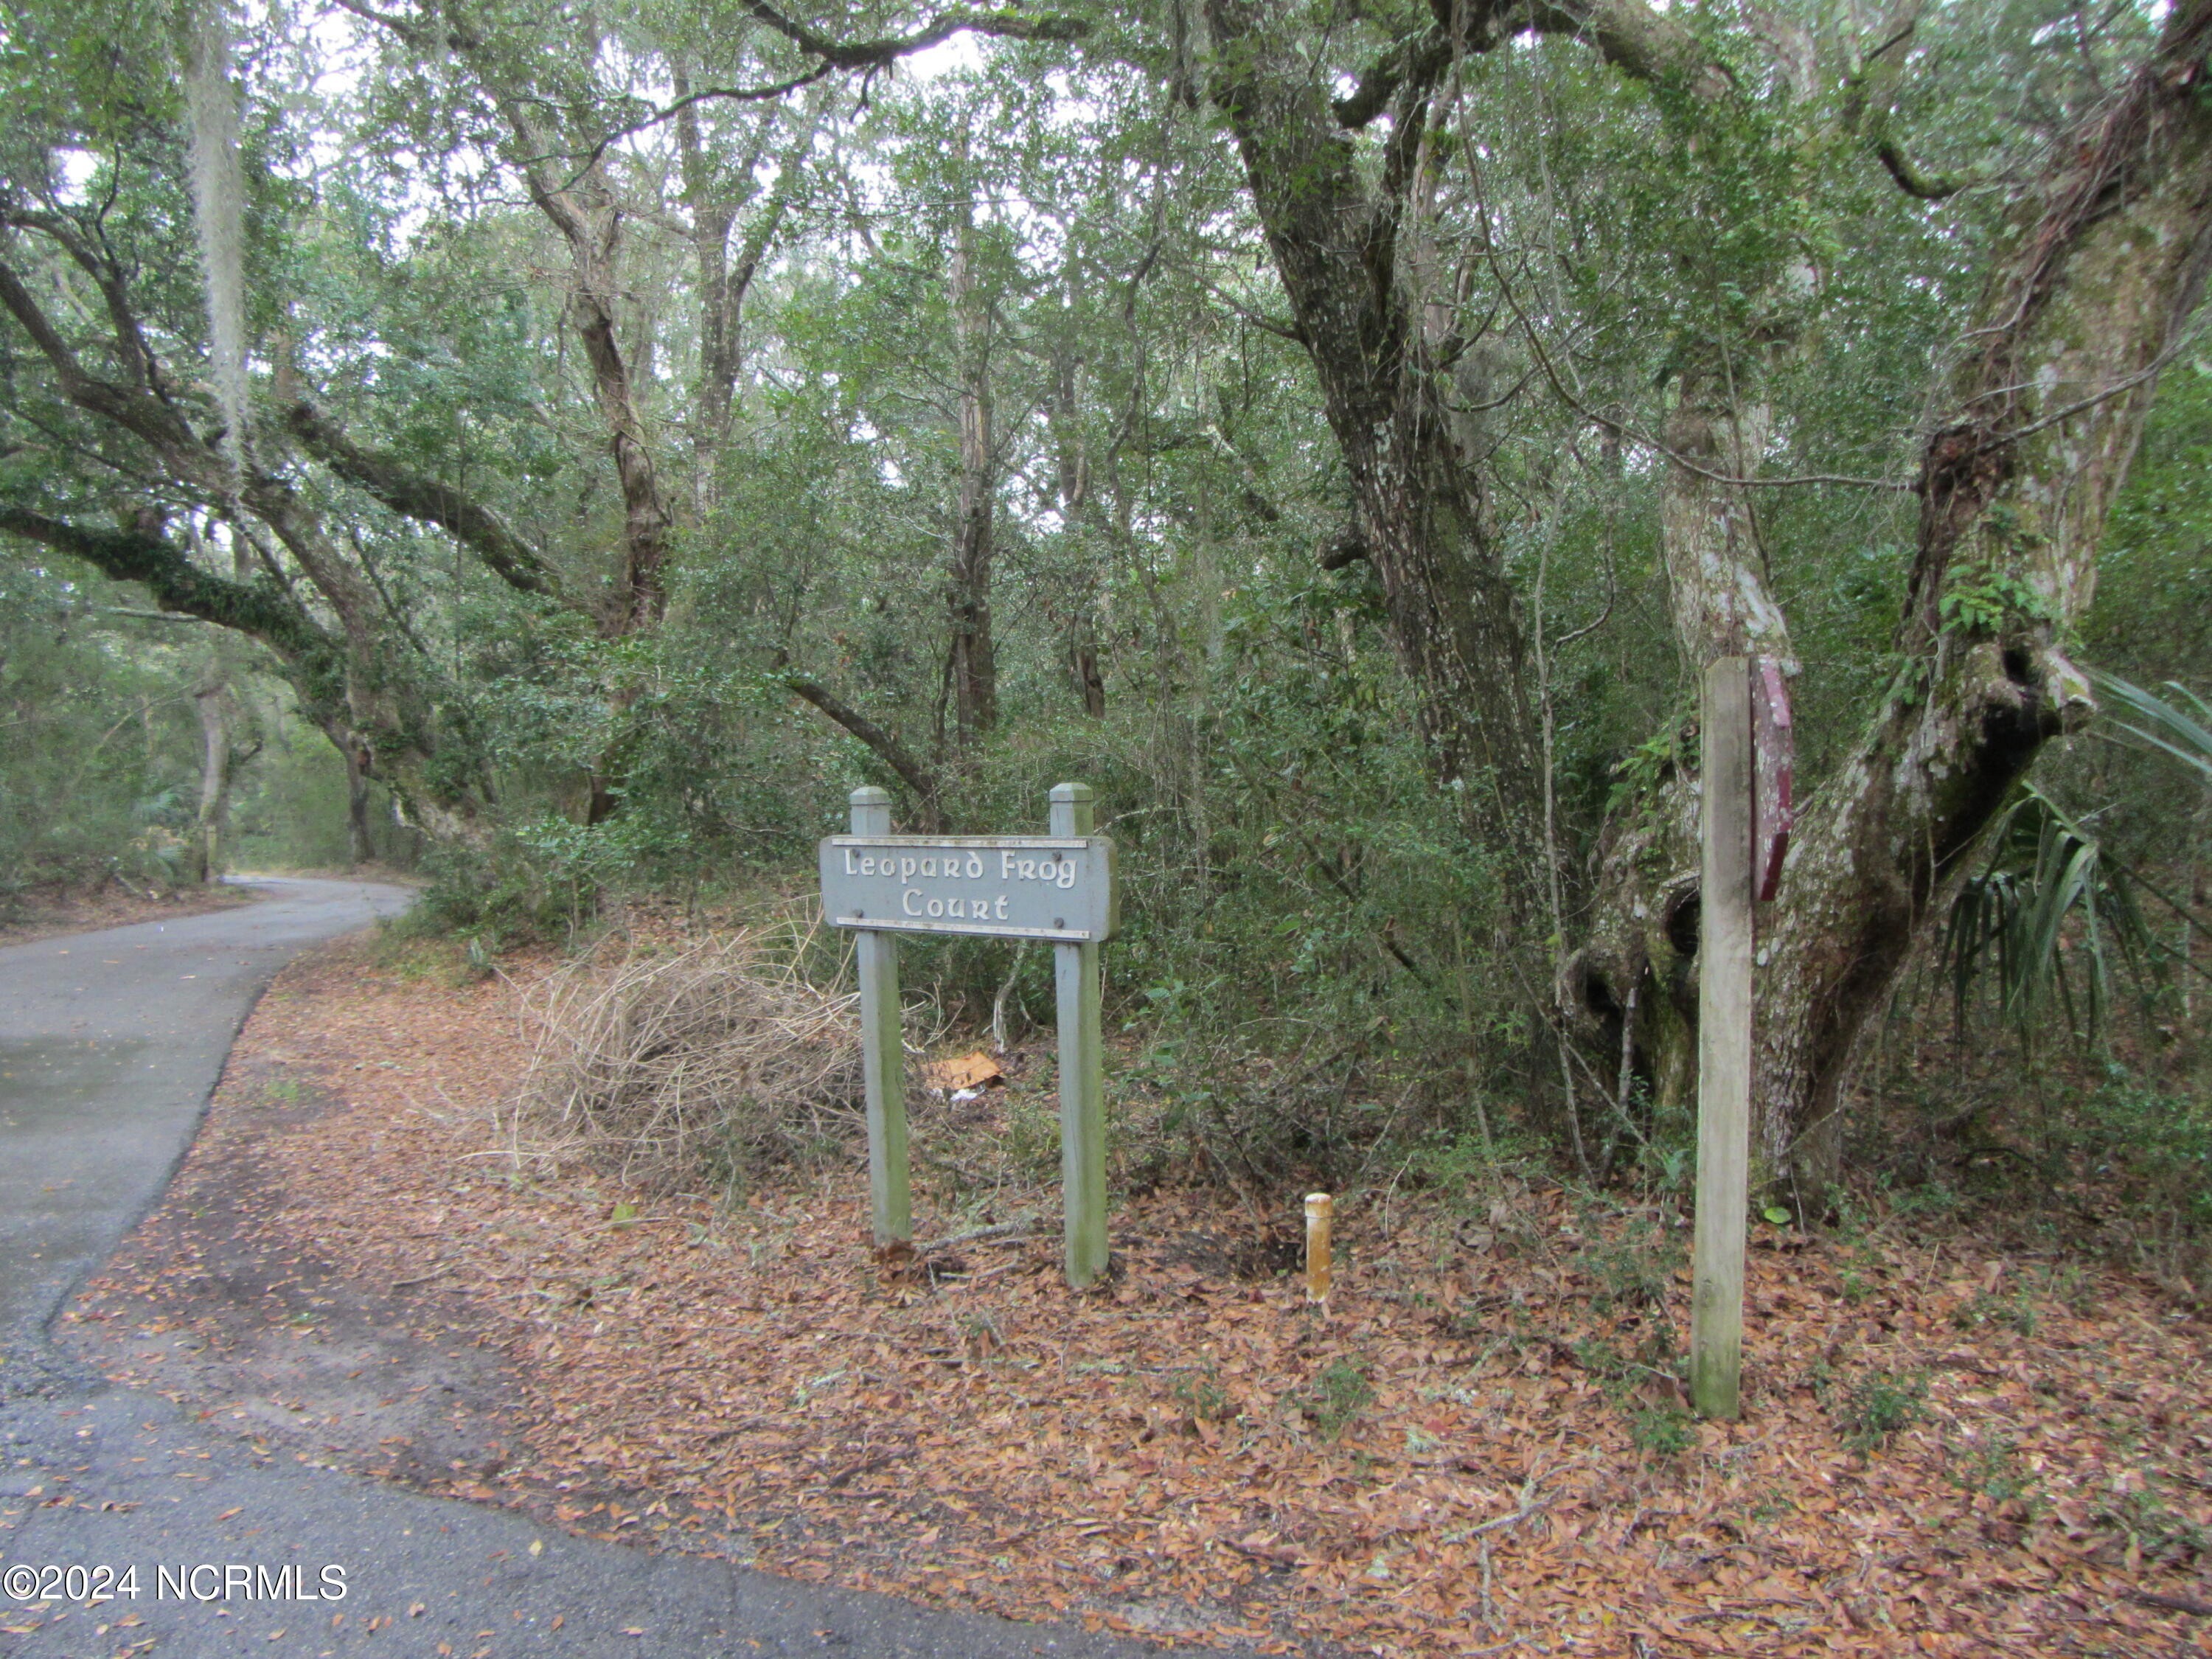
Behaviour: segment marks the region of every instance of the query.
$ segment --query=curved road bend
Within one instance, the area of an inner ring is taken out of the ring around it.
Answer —
[[[806,1586],[714,1561],[574,1539],[529,1520],[299,1464],[255,1465],[241,1443],[206,1430],[157,1394],[110,1387],[58,1353],[46,1333],[64,1300],[155,1203],[193,1136],[236,1030],[273,974],[302,948],[403,908],[404,890],[362,883],[264,879],[264,901],[240,909],[0,949],[0,1652],[38,1659],[380,1654],[508,1659],[509,1656],[839,1655],[839,1659],[1103,1659],[1151,1651],[1066,1629],[929,1612],[890,1597]],[[105,1567],[118,1577],[136,1567],[135,1592],[90,1607],[62,1595],[19,1595],[22,1569]],[[324,1569],[342,1569],[343,1600],[307,1599],[336,1583]]]

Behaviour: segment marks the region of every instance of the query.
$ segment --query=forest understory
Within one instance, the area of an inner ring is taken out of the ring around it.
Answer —
[[[387,946],[355,939],[288,969],[246,1028],[203,1134],[163,1205],[64,1319],[64,1338],[121,1382],[180,1398],[260,1446],[541,1516],[578,1534],[724,1556],[778,1573],[1031,1619],[1071,1619],[1180,1645],[1281,1653],[2159,1654],[2212,1651],[2212,1431],[2204,1310],[2078,1240],[2061,1248],[2020,1206],[1949,1208],[1864,1188],[1820,1234],[1756,1220],[1749,1266],[1744,1420],[1699,1425],[1676,1382],[1687,1299],[1686,1217],[1672,1197],[1583,1191],[1504,1172],[1460,1187],[1390,1180],[1340,1195],[1336,1290],[1325,1312],[1303,1300],[1295,1193],[1176,1183],[1115,1192],[1112,1274],[1100,1292],[1073,1295],[1060,1279],[1055,1196],[1008,1158],[1051,1103],[1049,1049],[1015,1049],[1005,1085],[964,1103],[916,1103],[916,1255],[872,1253],[858,1155],[752,1185],[736,1204],[625,1187],[595,1160],[531,1156],[510,1105],[531,1054],[522,1002],[559,964],[549,956],[510,958],[501,975],[463,983]],[[940,1249],[927,1242],[996,1224],[999,1232]]]

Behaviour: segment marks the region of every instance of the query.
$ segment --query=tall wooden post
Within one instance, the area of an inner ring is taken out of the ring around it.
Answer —
[[[868,1141],[872,1235],[878,1247],[912,1237],[908,1127],[902,1077],[902,1024],[898,980],[896,934],[870,928],[856,934]],[[851,832],[856,836],[887,836],[891,831],[890,796],[882,788],[866,786],[851,793]]]
[[[1747,1215],[1753,1006],[1753,927],[1751,808],[1753,787],[1749,668],[1746,659],[1729,655],[1707,665],[1702,690],[1702,861],[1699,933],[1698,1127],[1692,1316],[1691,1394],[1697,1410],[1708,1418],[1738,1416]]]
[[[1071,1286],[1089,1286],[1107,1267],[1108,1253],[1099,945],[1094,942],[1054,945],[1065,1220],[1065,1271]],[[1087,785],[1061,782],[1050,790],[1049,835],[1059,838],[1089,836],[1094,828],[1094,794]]]

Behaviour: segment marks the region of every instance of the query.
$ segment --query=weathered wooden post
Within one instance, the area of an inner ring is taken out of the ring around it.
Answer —
[[[1108,1264],[1101,1006],[1102,990],[1098,945],[1089,941],[1054,945],[1063,1175],[1065,1271],[1070,1285],[1081,1289],[1091,1284]],[[1094,828],[1094,794],[1087,785],[1064,781],[1049,790],[1049,833],[1055,839],[1089,838]]]
[[[1753,922],[1750,677],[1746,659],[1728,655],[1707,665],[1701,698],[1701,863],[1699,933],[1698,1124],[1692,1316],[1691,1390],[1693,1405],[1705,1417],[1733,1419],[1738,1415],[1747,1218],[1753,1003]]]
[[[910,1195],[895,939],[901,932],[1050,941],[1056,951],[1067,1278],[1079,1289],[1094,1281],[1108,1261],[1099,945],[1114,934],[1119,920],[1115,849],[1110,839],[1093,834],[1093,792],[1068,782],[1050,792],[1050,834],[1045,836],[900,836],[890,833],[889,796],[877,788],[853,792],[851,833],[823,840],[818,849],[825,919],[834,927],[857,931],[873,1231],[878,1245],[911,1237]]]
[[[903,1090],[902,1017],[898,982],[896,934],[871,928],[859,932],[855,940],[860,993],[864,1078],[868,1139],[872,1235],[877,1246],[912,1238],[908,1137]],[[890,796],[881,787],[864,787],[851,793],[851,832],[854,836],[884,837],[890,834]]]

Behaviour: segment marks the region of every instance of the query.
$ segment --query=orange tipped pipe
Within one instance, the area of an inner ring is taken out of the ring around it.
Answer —
[[[1327,1303],[1331,1289],[1333,1198],[1327,1193],[1313,1193],[1305,1197],[1306,1237],[1306,1295],[1309,1302]]]

